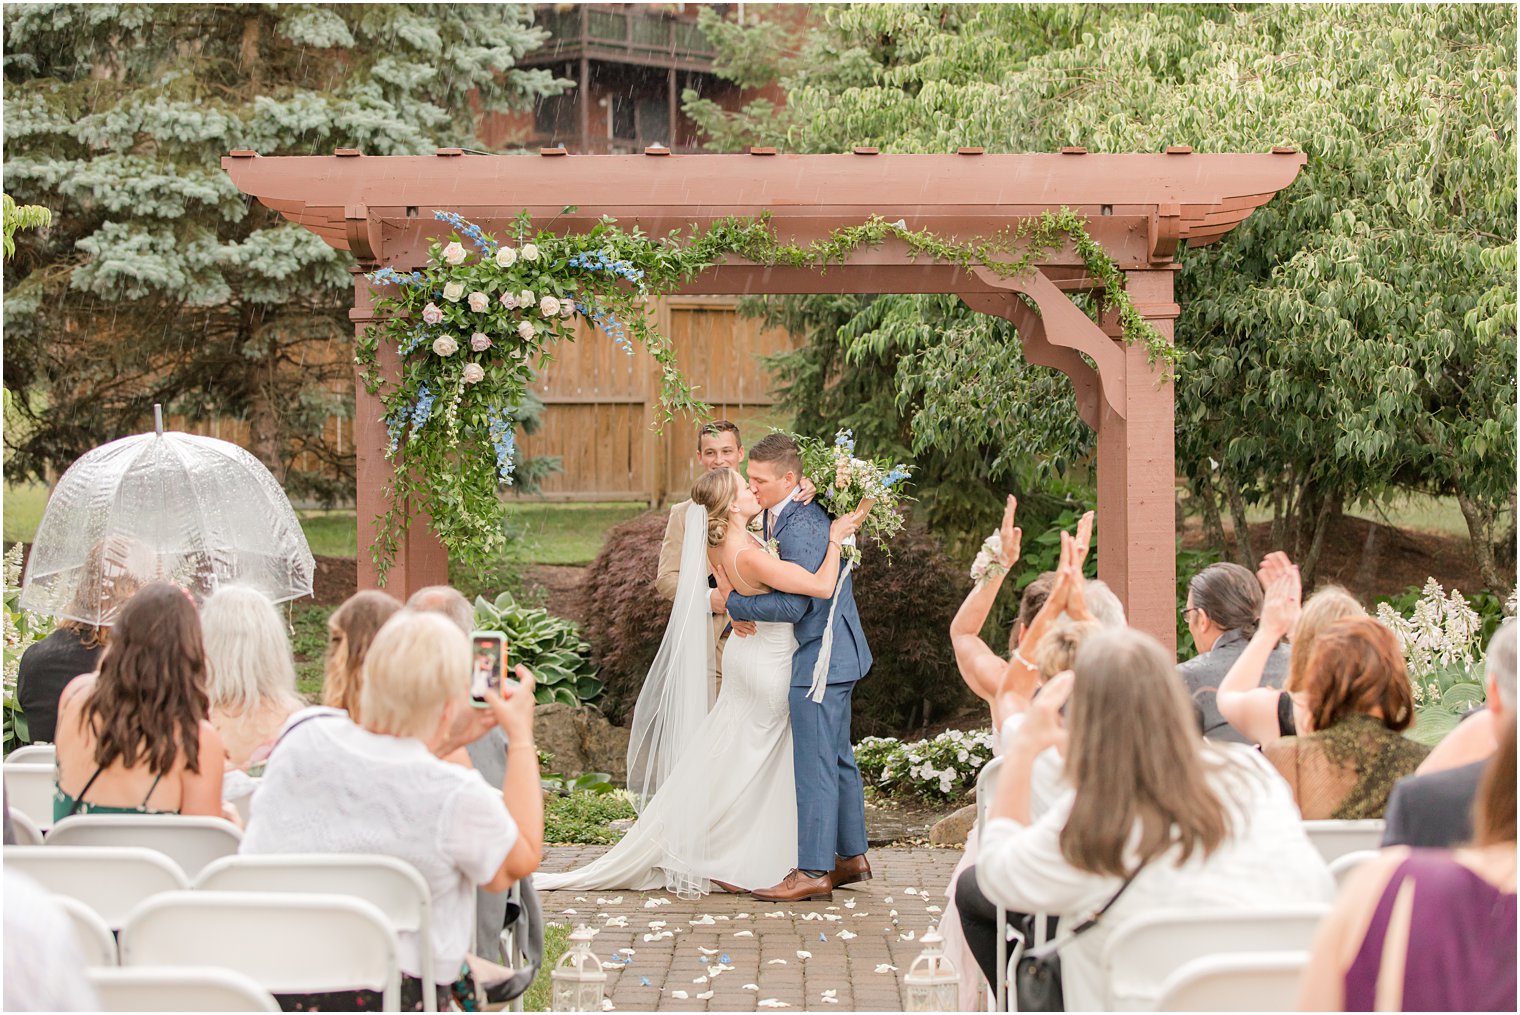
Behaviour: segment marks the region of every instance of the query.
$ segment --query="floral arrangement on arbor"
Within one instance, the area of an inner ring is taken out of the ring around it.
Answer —
[[[435,218],[454,227],[449,240],[432,244],[428,265],[410,273],[383,266],[367,277],[385,291],[375,302],[380,319],[360,340],[356,354],[368,391],[381,397],[390,443],[386,454],[396,465],[373,550],[382,583],[413,513],[424,510],[453,558],[466,566],[485,566],[503,547],[507,536],[500,489],[512,483],[517,463],[516,429],[533,375],[551,360],[557,342],[575,338],[577,318],[588,319],[628,353],[641,346],[653,356],[661,372],[661,419],[707,412],[678,371],[669,341],[652,327],[643,307],[649,297],[668,294],[728,254],[765,266],[826,268],[845,260],[853,251],[896,237],[915,255],[967,266],[983,265],[1008,278],[1031,271],[1039,254],[1070,240],[1119,313],[1126,341],[1143,343],[1152,356],[1172,361],[1176,351],[1134,309],[1123,287],[1123,274],[1087,235],[1081,218],[1067,209],[1026,220],[1017,228],[964,243],[874,217],[804,245],[780,243],[767,219],[730,219],[657,238],[604,219],[586,233],[561,235],[533,227],[528,212],[517,215],[513,235],[502,241],[452,211],[435,210]],[[882,505],[894,508],[902,498],[891,489],[908,475],[904,467],[853,458],[853,437],[828,452],[836,456],[848,443],[848,467],[826,469],[830,507],[837,512],[874,490]],[[896,510],[873,511],[863,530],[883,542],[903,526]],[[378,364],[381,343],[396,348],[401,360],[400,377],[387,377]]]
[[[812,480],[818,491],[819,501],[831,515],[837,517],[854,511],[868,500],[875,505],[860,526],[859,534],[870,537],[890,556],[890,539],[903,529],[904,521],[900,508],[908,499],[897,487],[912,474],[908,466],[885,459],[860,458],[855,455],[855,442],[852,430],[840,429],[831,443],[818,439],[792,435],[801,453],[804,475]],[[845,560],[857,562],[860,558],[860,550],[853,538],[841,549]]]

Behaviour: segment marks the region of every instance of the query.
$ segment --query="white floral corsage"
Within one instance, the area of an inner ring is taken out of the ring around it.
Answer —
[[[771,538],[764,543],[765,550],[773,557],[780,559],[779,541],[775,538]]]
[[[970,577],[978,584],[995,579],[1007,574],[1008,568],[1001,563],[1003,557],[1000,532],[994,532],[983,543],[970,569]]]

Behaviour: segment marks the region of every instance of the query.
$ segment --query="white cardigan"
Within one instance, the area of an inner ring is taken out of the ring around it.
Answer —
[[[1140,914],[1163,908],[1223,908],[1332,901],[1335,890],[1325,862],[1308,839],[1287,785],[1253,748],[1230,744],[1205,747],[1206,757],[1214,761],[1210,782],[1231,806],[1235,833],[1206,858],[1196,852],[1178,867],[1175,849],[1151,861],[1097,925],[1060,950],[1067,1011],[1103,1010],[1108,1000],[1101,964],[1103,945],[1116,928]],[[1030,827],[1006,818],[990,820],[982,834],[977,870],[978,884],[988,898],[1012,912],[1059,914],[1062,935],[1102,907],[1120,888],[1122,879],[1075,869],[1062,856],[1059,839],[1075,795],[1069,792]]]

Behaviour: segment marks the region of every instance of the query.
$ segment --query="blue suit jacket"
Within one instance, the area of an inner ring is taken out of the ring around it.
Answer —
[[[832,601],[779,591],[748,597],[732,591],[727,602],[729,614],[738,620],[792,623],[799,646],[793,658],[792,687],[810,687]],[[830,519],[818,503],[802,504],[790,501],[781,514],[770,537],[777,540],[781,558],[815,572],[827,554]],[[853,596],[853,577],[846,579],[837,596],[833,640],[827,684],[853,683],[866,675],[873,660],[863,632]]]

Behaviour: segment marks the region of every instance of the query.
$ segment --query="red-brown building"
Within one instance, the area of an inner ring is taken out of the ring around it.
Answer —
[[[780,106],[785,97],[777,87],[745,91],[712,73],[716,51],[698,27],[698,8],[708,7],[724,18],[764,19],[793,27],[807,16],[807,7],[778,8],[768,4],[762,16],[754,5],[734,4],[536,4],[537,22],[552,33],[544,47],[520,61],[523,67],[545,69],[576,84],[558,96],[539,99],[532,114],[487,114],[480,125],[481,139],[494,148],[563,146],[573,153],[631,154],[657,144],[678,152],[704,151],[698,127],[681,111],[681,97],[688,88],[730,110],[763,96]]]

